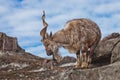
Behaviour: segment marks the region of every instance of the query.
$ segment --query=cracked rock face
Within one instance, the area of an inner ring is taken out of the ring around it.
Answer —
[[[65,71],[60,73],[56,76],[55,77],[53,80],[119,80],[120,78],[119,74],[120,76],[120,69],[119,71],[120,67],[120,62],[116,62],[116,63],[109,65],[101,67],[90,69],[86,69],[80,70],[82,69],[75,70],[71,70]]]
[[[21,52],[25,52],[25,50],[21,48],[18,44],[17,38],[16,37],[12,37],[8,36],[4,33],[0,32],[0,50],[5,51],[10,51]]]
[[[93,63],[99,63],[97,62],[103,63],[104,63],[104,62],[109,64],[110,63],[116,62],[116,61],[120,59],[120,34],[118,33],[112,33],[112,34],[106,37],[99,43],[94,52],[95,55],[93,57]]]
[[[113,63],[119,61],[120,61],[120,39],[119,37],[119,41],[116,45],[112,51],[111,59],[111,63]]]

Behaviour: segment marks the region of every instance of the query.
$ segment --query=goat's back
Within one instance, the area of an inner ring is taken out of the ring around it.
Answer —
[[[71,52],[75,52],[81,48],[82,45],[83,50],[90,48],[92,46],[96,46],[98,43],[101,37],[101,33],[100,30],[98,26],[95,22],[91,21],[92,20],[81,18],[83,19],[76,19],[68,21],[65,26],[63,30],[64,30],[64,32],[66,39],[67,43],[71,44],[65,48],[68,48],[70,50],[74,50]]]

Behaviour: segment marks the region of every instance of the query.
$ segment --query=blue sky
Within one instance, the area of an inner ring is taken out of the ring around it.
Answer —
[[[120,34],[120,0],[0,0],[0,32],[4,32],[8,35],[13,36],[18,38],[19,44],[22,48],[26,49],[27,52],[30,52],[35,55],[44,57],[48,57],[45,53],[44,47],[40,41],[41,39],[41,35],[40,37],[39,32],[43,27],[43,25],[41,20],[42,12],[44,9],[46,12],[46,21],[47,21],[49,25],[48,30],[48,34],[51,30],[54,33],[59,30],[62,29],[67,21],[76,18],[88,18],[94,21],[98,24],[100,28],[102,33],[102,37],[106,36],[113,32],[119,32]],[[61,48],[60,51],[61,56],[70,55],[74,56],[74,53],[73,55],[68,53],[66,49]]]

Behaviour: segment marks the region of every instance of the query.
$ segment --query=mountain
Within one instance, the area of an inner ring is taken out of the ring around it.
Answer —
[[[100,42],[96,48],[94,52],[94,55],[92,59],[92,63],[88,69],[75,69],[74,67],[76,60],[74,57],[67,56],[63,58],[60,62],[57,62],[51,59],[47,59],[33,55],[32,54],[27,52],[18,45],[18,43],[17,38],[8,36],[4,33],[0,32],[0,80],[119,80],[120,78],[119,76],[120,72],[120,34],[118,33],[113,33],[106,37],[102,40]]]

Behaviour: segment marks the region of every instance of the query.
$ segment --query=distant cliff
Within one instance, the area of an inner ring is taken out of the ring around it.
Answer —
[[[8,36],[4,33],[2,32],[0,32],[0,50],[3,51],[9,51],[22,52],[20,51],[24,52],[25,50],[21,48],[18,44],[17,38],[16,37],[12,37]]]

